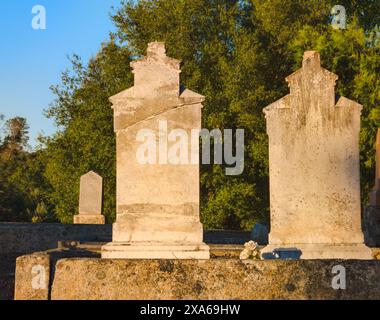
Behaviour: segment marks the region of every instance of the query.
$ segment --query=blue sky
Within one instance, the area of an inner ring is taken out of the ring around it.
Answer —
[[[98,51],[102,42],[108,38],[109,32],[116,30],[110,19],[111,7],[120,7],[120,0],[1,0],[0,11],[1,11],[0,26],[1,45],[0,50],[0,113],[8,118],[16,116],[26,117],[30,127],[30,145],[36,145],[35,139],[39,133],[50,136],[55,130],[54,123],[43,115],[43,111],[54,98],[49,89],[50,85],[59,83],[60,73],[70,66],[66,56],[75,53],[80,55],[85,62]],[[33,30],[32,25],[32,8],[36,5],[43,5],[46,10],[46,30]]]

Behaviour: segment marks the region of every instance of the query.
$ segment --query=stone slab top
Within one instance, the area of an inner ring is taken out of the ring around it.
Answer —
[[[109,98],[114,112],[114,123],[115,131],[123,130],[134,124],[154,116],[162,114],[169,110],[188,105],[192,105],[196,108],[202,107],[202,103],[205,99],[205,97],[195,92],[180,86],[180,61],[166,55],[165,43],[160,42],[153,42],[148,44],[147,55],[139,60],[131,62],[132,71],[134,75],[134,86],[120,92]]]
[[[298,105],[299,96],[304,96],[306,100],[310,99],[309,92],[320,92],[323,103],[320,105],[327,107],[347,108],[361,112],[363,106],[355,101],[349,99],[345,97],[336,96],[334,88],[339,77],[335,74],[326,69],[321,66],[321,60],[319,52],[315,51],[306,51],[303,56],[302,67],[287,77],[286,77],[291,93],[272,103],[263,109],[263,112],[267,115],[273,111],[279,109],[290,109],[295,108],[299,109],[304,107]],[[320,84],[324,85],[322,90]]]

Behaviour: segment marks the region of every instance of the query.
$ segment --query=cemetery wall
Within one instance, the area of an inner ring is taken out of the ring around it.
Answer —
[[[55,274],[50,291],[51,299],[149,299],[291,299],[380,299],[380,265],[378,261],[300,260],[272,260],[243,262],[237,259],[185,260],[127,260],[81,259],[63,259],[58,262],[55,268]],[[335,266],[345,267],[346,279],[345,289],[334,289],[334,278],[337,274],[333,272]]]
[[[74,240],[84,242],[92,241],[97,242],[106,242],[111,241],[112,235],[112,225],[81,225],[67,224],[41,223],[37,224],[25,223],[0,223],[0,252],[4,255],[11,253],[29,253],[57,248],[58,244],[58,241],[67,241]]]

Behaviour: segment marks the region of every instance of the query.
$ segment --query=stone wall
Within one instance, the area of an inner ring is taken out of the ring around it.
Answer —
[[[75,240],[85,242],[93,241],[102,242],[107,242],[111,240],[112,236],[112,229],[111,225],[91,225],[51,224],[11,223],[0,223],[0,300],[8,300],[13,298],[16,258],[20,255],[57,248],[58,241]]]
[[[122,260],[105,260],[97,259],[100,255],[100,244],[94,245],[91,241],[107,241],[111,236],[111,226],[43,224],[0,224],[0,243],[1,247],[0,264],[0,300],[13,299],[16,258],[22,254],[49,249],[47,253],[50,257],[51,278],[49,280],[48,292],[41,292],[41,298],[62,299],[205,299],[280,299],[380,299],[380,261],[288,261],[272,260],[243,263],[237,257],[224,259],[220,256],[232,257],[232,254],[226,255],[226,247],[211,245],[213,259],[208,261]],[[241,244],[249,239],[249,233],[229,231],[209,231],[204,233],[207,244],[230,243]],[[18,259],[18,273],[22,276],[18,285],[21,299],[29,299],[27,287],[31,282],[25,275],[32,275],[30,265],[35,260],[26,256]],[[339,264],[347,268],[347,290],[336,290],[331,289],[332,267]],[[58,241],[65,240],[86,240],[90,243],[74,250],[56,250]],[[95,257],[95,259],[84,259],[79,257]],[[234,252],[240,252],[237,246]]]
[[[188,260],[119,260],[97,259],[65,259],[58,261],[55,270],[55,275],[50,289],[51,299],[134,299],[170,299],[317,299],[380,299],[380,261],[340,261],[336,260],[324,261],[307,261],[275,260],[243,262],[237,259],[213,259],[204,261]],[[333,267],[338,265],[344,266],[346,270],[346,290],[341,290],[332,289]]]
[[[39,224],[21,223],[0,223],[0,254],[17,253],[29,253],[57,248],[58,242],[59,241],[75,240],[83,242],[93,241],[98,242],[107,242],[112,240],[112,225],[84,225],[62,224],[47,224],[43,223]]]
[[[112,225],[88,225],[58,224],[0,223],[0,300],[8,300],[13,299],[14,293],[16,258],[22,255],[49,250],[56,249],[59,241],[78,241],[84,243],[92,242],[105,243],[112,240]],[[205,231],[204,236],[206,242],[212,244],[243,244],[251,238],[249,232],[229,231]],[[225,252],[224,248],[218,251]]]
[[[23,254],[54,249],[58,247],[58,241],[68,241],[73,240],[83,242],[108,242],[112,240],[112,225],[85,225],[63,224],[58,224],[4,223],[0,223],[0,254],[17,253]],[[243,244],[250,239],[250,232],[211,230],[203,232],[206,243],[219,244]]]

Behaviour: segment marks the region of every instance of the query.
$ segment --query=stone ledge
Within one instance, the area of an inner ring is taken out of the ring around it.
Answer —
[[[199,261],[185,260],[119,260],[85,259],[65,259],[58,261],[51,290],[51,299],[56,300],[107,300],[120,299],[124,300],[185,299],[239,299],[244,300],[267,299],[380,299],[380,261],[336,260],[329,260],[293,261],[287,260],[251,261],[245,263],[236,259],[220,259]],[[332,273],[332,268],[337,265],[346,267],[347,285],[347,290],[333,290],[332,285],[332,278],[337,275]]]
[[[191,244],[173,245],[169,244],[155,245],[151,243],[110,243],[102,247],[102,258],[113,259],[210,259],[210,247],[203,243],[197,244]]]
[[[78,214],[80,215],[75,215],[73,219],[74,220],[74,224],[81,224],[100,225],[104,225],[105,223],[105,216],[104,216],[100,214],[89,215],[87,214]]]

